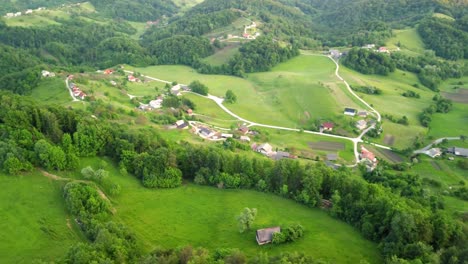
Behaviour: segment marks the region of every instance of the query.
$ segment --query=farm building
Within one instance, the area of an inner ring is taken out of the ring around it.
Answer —
[[[193,110],[191,109],[189,109],[186,111],[188,115],[193,115]]]
[[[356,122],[356,127],[360,130],[362,130],[366,128],[367,124],[368,123],[364,120],[362,119]]]
[[[175,124],[175,126],[179,129],[187,129],[189,125],[188,123],[183,120],[178,120]]]
[[[439,148],[432,148],[430,149],[425,153],[432,158],[434,158],[439,157],[442,153],[441,149]]]
[[[462,148],[452,147],[447,150],[447,152],[453,154],[457,156],[466,157],[468,157],[468,149]]]
[[[344,113],[345,115],[354,116],[356,115],[357,111],[356,109],[350,108],[345,108]]]
[[[157,100],[153,100],[149,102],[149,105],[153,108],[158,109],[156,108],[161,108],[162,106],[162,104],[163,100],[161,99],[155,99]]]
[[[256,240],[259,245],[263,245],[269,243],[271,243],[273,239],[273,234],[275,233],[279,233],[281,232],[281,228],[279,227],[272,227],[270,228],[260,229],[256,231]]]
[[[201,128],[199,131],[200,135],[206,138],[213,136],[215,133],[211,130],[207,128]]]
[[[249,128],[247,126],[243,125],[239,127],[239,131],[243,134],[245,135],[249,132]]]
[[[334,127],[334,124],[330,122],[326,122],[321,125],[321,130],[326,131],[332,131]]]
[[[256,149],[256,151],[268,156],[272,151],[272,146],[270,144],[266,143],[259,145]]]
[[[241,135],[240,140],[246,142],[250,142],[250,138],[247,136],[242,136]]]
[[[363,118],[367,117],[368,114],[367,111],[363,110],[361,111],[360,111],[356,114],[360,117],[365,117]]]
[[[175,85],[171,88],[171,91],[170,91],[172,95],[179,96],[181,95],[181,85],[179,84]]]
[[[221,136],[223,138],[233,138],[233,134],[228,134],[222,133]]]

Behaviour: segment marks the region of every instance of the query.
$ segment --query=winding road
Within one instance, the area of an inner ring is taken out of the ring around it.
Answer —
[[[356,166],[360,161],[358,149],[358,143],[363,142],[362,137],[369,131],[375,128],[375,124],[365,129],[358,137],[354,138],[330,134],[318,132],[316,131],[302,130],[295,128],[290,128],[286,127],[263,124],[254,122],[243,118],[234,113],[222,104],[224,99],[213,95],[208,94],[207,96],[202,95],[188,91],[183,93],[192,93],[199,96],[209,99],[213,101],[224,111],[233,117],[248,124],[249,127],[255,126],[288,131],[303,132],[303,133],[319,135],[321,136],[334,138],[348,140],[353,142],[354,153],[356,162],[351,166]],[[340,67],[337,61],[330,56],[314,54],[302,54],[308,56],[322,56],[327,57],[334,62],[336,66],[335,75],[338,79],[344,83],[350,93],[372,111],[377,117],[377,121],[380,122],[381,120],[381,114],[361,98],[353,91],[348,83],[339,75],[339,71]],[[168,81],[148,76],[140,75],[143,77],[152,80],[164,83],[172,83]],[[369,143],[375,146],[381,148],[391,150],[391,148],[387,146],[371,143]],[[131,74],[135,73],[131,71],[125,70],[124,72]]]
[[[423,148],[419,149],[414,151],[413,154],[426,154],[427,151],[432,148],[432,146],[440,143],[445,140],[449,140],[447,141],[454,140],[459,140],[462,138],[460,137],[443,137],[445,138],[440,138],[434,141],[428,145]]]

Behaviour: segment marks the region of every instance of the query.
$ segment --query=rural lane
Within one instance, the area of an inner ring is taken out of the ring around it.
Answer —
[[[262,127],[281,130],[289,131],[300,132],[334,138],[348,140],[353,142],[353,146],[356,163],[352,166],[356,166],[359,162],[358,142],[359,143],[363,142],[362,137],[370,130],[375,128],[375,124],[365,129],[358,137],[354,138],[330,134],[318,132],[317,131],[301,130],[296,128],[292,128],[262,124],[251,121],[243,118],[234,113],[226,107],[223,104],[224,99],[210,94],[206,96],[191,92],[185,92],[190,93],[209,99],[213,101],[224,111],[233,117],[248,124],[249,127],[254,126]],[[330,56],[311,54],[305,54],[303,55],[316,56],[323,56],[327,57],[334,62],[336,66],[335,73],[336,77],[345,84],[349,92],[370,109],[376,114],[379,122],[381,121],[381,114],[361,98],[353,91],[348,83],[339,75],[339,71],[340,67],[338,63]],[[164,83],[172,83],[172,82],[148,76],[144,75],[140,75],[143,77],[152,80]],[[389,147],[377,144],[371,143],[373,145],[380,148],[391,150],[391,148]],[[124,70],[124,72],[131,74],[135,74],[132,71]]]
[[[438,144],[445,140],[459,140],[462,138],[460,137],[443,137],[445,138],[440,138],[434,141],[428,145],[423,148],[419,149],[414,151],[413,154],[424,154],[424,152],[428,151],[433,145]]]

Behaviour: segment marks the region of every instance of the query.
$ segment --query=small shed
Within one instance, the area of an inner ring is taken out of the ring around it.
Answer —
[[[281,228],[279,227],[272,227],[270,228],[260,229],[256,231],[256,240],[259,245],[262,245],[267,244],[272,242],[274,233],[279,233],[281,232]]]
[[[344,114],[347,115],[351,116],[355,116],[357,112],[357,110],[352,108],[345,108],[344,110]]]

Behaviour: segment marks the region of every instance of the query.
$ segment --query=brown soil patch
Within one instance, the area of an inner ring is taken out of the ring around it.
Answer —
[[[310,148],[315,149],[329,151],[336,151],[343,150],[345,149],[345,145],[344,143],[334,142],[322,141],[318,141],[320,142],[309,142],[308,144]]]
[[[446,98],[451,100],[454,102],[465,104],[468,104],[468,89],[461,88],[455,93],[442,92],[442,95]]]
[[[389,146],[393,146],[395,139],[395,137],[391,135],[386,135],[384,138],[384,144],[388,145]]]
[[[378,148],[375,149],[384,156],[384,157],[392,162],[397,163],[403,162],[404,160],[398,155],[392,151],[390,150]]]

